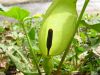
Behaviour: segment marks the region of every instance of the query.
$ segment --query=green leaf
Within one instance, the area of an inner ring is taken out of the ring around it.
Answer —
[[[97,31],[100,32],[100,23],[94,24],[92,25],[87,23],[83,20],[82,19],[81,24],[83,24],[84,25]]]
[[[2,7],[1,9],[0,7],[0,11],[3,11]]]
[[[51,73],[53,70],[54,65],[53,64],[53,58],[51,57],[46,57],[44,58],[43,67],[44,69],[46,74],[49,75],[51,75]]]
[[[16,56],[12,53],[8,51],[6,51],[6,53],[10,57],[11,61],[13,61],[13,63],[16,65],[17,69],[19,69],[21,72],[31,72],[30,67],[29,67],[30,64],[28,62],[22,54],[20,53],[20,55],[21,57]],[[21,59],[21,57],[24,57],[24,58]],[[18,53],[19,54],[19,53]],[[23,59],[24,59],[24,60]],[[27,61],[27,62],[26,61]]]
[[[82,47],[76,47],[75,50],[77,54],[79,54],[85,51],[86,50]]]
[[[34,27],[29,31],[28,35],[31,40],[34,40],[35,38],[35,28]]]
[[[5,17],[10,17],[15,19],[21,21],[25,18],[29,16],[29,12],[26,10],[19,7],[15,7],[17,6],[13,7],[7,11],[0,11],[0,15],[7,16]]]
[[[1,34],[4,30],[4,29],[1,25],[0,27],[0,32]]]
[[[83,42],[86,42],[86,35],[82,32],[80,32],[80,36]]]

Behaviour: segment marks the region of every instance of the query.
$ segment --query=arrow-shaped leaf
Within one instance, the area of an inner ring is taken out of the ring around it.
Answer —
[[[14,7],[13,7],[7,11],[0,11],[0,15],[7,16],[5,17],[10,17],[15,19],[21,21],[25,18],[29,16],[29,12],[26,10],[16,6]]]
[[[81,24],[83,24],[84,25],[97,31],[100,32],[100,23],[94,24],[93,25],[91,24],[86,23],[83,19],[81,22]]]

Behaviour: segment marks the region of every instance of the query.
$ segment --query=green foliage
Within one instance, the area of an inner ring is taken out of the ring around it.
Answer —
[[[0,10],[0,11],[4,11],[1,7]]]
[[[43,19],[42,25],[41,24],[41,22],[40,15],[36,15],[32,17],[29,17],[29,12],[26,10],[19,7],[13,7],[7,11],[0,11],[0,15],[13,18],[19,21],[18,22],[17,24],[14,23],[13,25],[11,24],[7,27],[0,26],[0,50],[2,50],[5,54],[5,55],[9,57],[12,62],[16,65],[17,69],[24,73],[26,75],[38,75],[37,70],[38,68],[38,72],[42,73],[43,72],[45,71],[46,74],[49,75],[57,69],[59,63],[61,58],[62,58],[62,55],[59,55],[52,58],[49,55],[47,56],[47,52],[45,48],[41,48],[42,52],[42,54],[41,53],[39,47],[38,37],[38,33],[39,31],[41,32],[41,36],[39,38],[41,39],[41,43],[39,44],[43,45],[44,42],[46,47],[46,41],[48,40],[44,38],[46,37],[47,39],[47,34],[49,29],[53,29],[54,35],[53,37],[55,38],[54,41],[58,41],[53,45],[53,47],[55,50],[56,51],[50,50],[52,55],[53,52],[53,55],[61,54],[67,45],[65,43],[68,42],[68,44],[70,39],[70,42],[72,38],[73,38],[72,43],[68,52],[67,53],[66,59],[63,64],[61,70],[63,73],[61,74],[67,75],[67,73],[74,71],[80,71],[84,72],[89,71],[87,72],[94,71],[98,71],[100,67],[100,59],[93,51],[94,45],[96,45],[100,43],[100,37],[98,34],[99,31],[100,33],[100,23],[93,23],[91,22],[91,24],[85,21],[86,20],[90,21],[93,17],[94,16],[85,15],[85,20],[83,16],[83,20],[80,22],[81,24],[78,28],[78,30],[74,38],[71,35],[75,33],[74,32],[73,30],[78,26],[75,26],[77,16],[75,10],[76,12],[76,7],[74,7],[66,8],[72,5],[71,2],[75,1],[77,0],[71,0],[73,1],[66,0],[66,2],[62,1],[58,0],[54,0],[52,4],[47,11],[47,12],[44,16],[44,21]],[[84,56],[81,56],[84,58],[80,58],[81,55],[85,53],[86,52],[88,53]],[[8,33],[9,35],[11,31],[11,35],[9,37]],[[74,19],[75,21],[75,22],[71,20]],[[61,32],[56,32],[56,30],[59,31]],[[8,28],[10,30],[5,30]],[[41,67],[41,72],[39,70]],[[65,3],[68,2],[68,5]],[[40,28],[40,25],[43,27]],[[44,56],[41,55],[45,55],[46,55],[46,57]],[[64,34],[67,33],[68,31],[68,34]],[[64,43],[63,45],[62,42],[64,42]],[[74,15],[74,16],[72,15],[73,13]],[[69,26],[72,25],[72,27]],[[33,22],[34,19],[34,24]],[[23,31],[22,29],[23,27]]]
[[[1,34],[4,30],[4,29],[1,25],[0,27],[0,32]]]
[[[31,40],[35,40],[35,31],[34,27],[32,28],[31,29],[28,34]]]
[[[88,51],[88,55],[85,57],[85,61],[82,65],[81,63],[82,66],[80,67],[81,73],[82,71],[85,72],[97,71],[100,66],[100,61],[99,57],[94,54],[93,51],[89,50],[91,51]]]
[[[23,21],[23,19],[29,16],[29,12],[26,10],[16,6],[17,7],[13,7],[7,11],[0,11],[0,15],[7,16],[5,17],[10,17],[20,21]]]
[[[28,35],[27,32],[26,27],[28,26],[24,26],[25,24],[25,23],[24,19],[28,17],[29,16],[29,12],[26,10],[19,7],[12,7],[11,9],[5,12],[6,11],[0,11],[0,15],[7,16],[5,17],[10,17],[15,19],[18,20],[18,25],[22,25],[19,27],[22,27],[24,32],[25,32],[25,34],[27,38],[29,46],[31,49],[29,49],[30,51],[31,56],[32,54],[32,58],[33,56],[32,61],[34,58],[34,62],[32,62],[33,64],[36,63],[37,65],[37,63],[34,56],[36,56],[32,53],[34,53],[33,49],[34,50],[31,44],[31,42],[30,39],[32,39],[36,38],[35,37],[35,32],[33,31],[35,31],[33,27],[30,32],[29,31],[29,36]],[[22,72],[26,74],[31,74],[32,72],[32,75],[33,75],[32,68],[33,70],[33,66],[29,66],[32,65],[28,63],[31,63],[27,61],[29,60],[31,58],[28,58],[28,60],[27,59],[25,55],[24,54],[23,55],[24,51],[20,52],[19,50],[16,50],[16,47],[14,50],[16,51],[9,51],[11,52],[7,51],[7,53],[4,49],[4,53],[5,51],[7,55],[7,57],[8,55],[11,60],[11,62],[12,60],[15,65],[16,65],[17,69],[18,69]],[[19,41],[17,39],[19,39],[19,37],[18,36],[16,40]],[[12,36],[7,37],[10,38],[8,37],[12,38]],[[17,53],[17,55],[14,54]],[[29,40],[29,38],[30,35],[30,38]],[[18,44],[17,42],[16,44]],[[20,46],[22,46],[21,44]],[[19,30],[20,32],[20,29]]]
[[[88,23],[87,23],[83,20],[82,19],[81,23],[89,28],[91,28],[99,32],[100,32],[100,23],[97,23],[92,25]]]
[[[32,71],[31,63],[30,65],[29,62],[26,57],[23,53],[23,52],[19,50],[20,48],[16,46],[13,46],[12,50],[8,50],[8,48],[9,46],[7,46],[0,44],[0,48],[3,49],[3,50],[8,57],[9,55],[9,57],[14,64],[16,65],[17,69],[24,73],[28,73],[26,72],[31,73]],[[12,46],[10,46],[10,47],[11,47]]]
[[[44,69],[46,74],[48,75],[52,75],[51,74],[53,70],[54,65],[53,60],[53,58],[51,57],[44,57],[43,66]]]

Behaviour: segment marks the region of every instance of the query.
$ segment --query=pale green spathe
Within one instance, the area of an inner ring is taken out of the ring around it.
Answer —
[[[54,0],[53,2],[47,11],[44,18],[44,23],[43,21],[42,25],[40,29],[39,38],[39,43],[40,49],[43,55],[46,56],[48,53],[47,45],[47,41],[48,33],[49,29],[52,29],[53,30],[52,43],[51,47],[49,51],[49,55],[51,55],[52,56],[61,54],[66,48],[68,45],[75,32],[75,30],[77,26],[75,24],[77,20],[76,4],[76,0],[62,0],[62,1],[60,0],[56,1],[58,0]]]

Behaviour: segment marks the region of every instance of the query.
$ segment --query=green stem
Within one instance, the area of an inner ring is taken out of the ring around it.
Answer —
[[[38,70],[39,74],[40,75],[41,75],[41,73],[38,65],[36,60],[34,52],[33,51],[35,50],[33,50],[31,42],[26,30],[23,22],[20,22],[22,26],[23,30],[25,33],[28,43],[30,50],[29,48],[30,52],[30,53],[33,59],[32,62],[34,65],[34,62]]]
[[[65,59],[67,54],[70,47],[70,45],[76,32],[77,32],[77,29],[79,25],[83,15],[87,6],[89,2],[89,0],[85,0],[85,2],[81,12],[76,24],[76,26],[77,26],[74,34],[72,38],[70,39],[72,39],[69,44],[64,53],[59,65],[57,69],[57,71],[58,73]]]
[[[45,71],[46,75],[51,75],[53,70],[54,65],[53,62],[53,58],[50,56],[46,56],[48,57],[44,57],[43,67]]]

